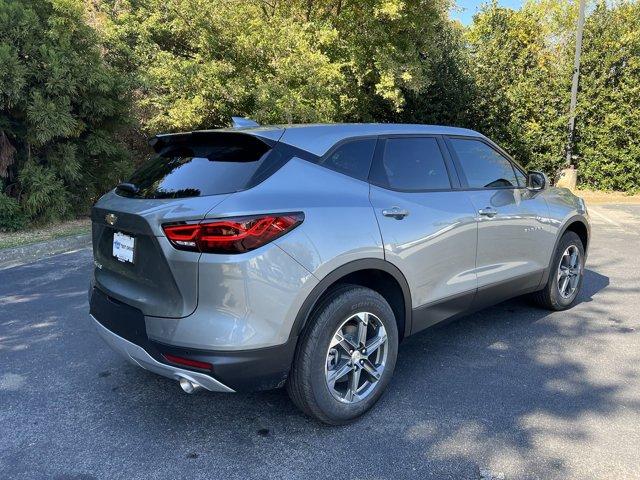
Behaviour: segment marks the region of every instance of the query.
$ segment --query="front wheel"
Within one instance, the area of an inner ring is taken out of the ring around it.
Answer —
[[[580,238],[575,232],[568,231],[561,238],[555,253],[547,283],[543,289],[531,295],[537,304],[545,308],[558,311],[568,309],[575,304],[582,285],[584,274],[584,264],[585,256],[584,247]]]
[[[395,317],[388,303],[380,294],[367,288],[351,285],[345,285],[333,291],[314,310],[297,350],[287,386],[291,399],[301,410],[325,423],[335,425],[348,423],[369,410],[381,396],[392,376],[397,356],[398,334]]]

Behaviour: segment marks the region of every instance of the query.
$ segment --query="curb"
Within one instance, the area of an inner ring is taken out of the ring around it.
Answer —
[[[59,238],[42,242],[30,244],[22,246],[0,249],[0,270],[20,265],[37,261],[48,257],[54,255],[91,246],[91,233],[85,233],[87,234],[73,235]]]

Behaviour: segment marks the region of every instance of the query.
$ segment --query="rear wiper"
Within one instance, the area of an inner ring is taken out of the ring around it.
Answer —
[[[131,183],[124,182],[119,184],[118,184],[116,188],[130,193],[134,194],[138,193],[139,189],[135,184]]]

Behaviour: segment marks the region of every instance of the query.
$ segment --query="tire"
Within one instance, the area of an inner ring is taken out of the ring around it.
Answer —
[[[583,282],[584,274],[584,264],[585,256],[584,247],[578,235],[572,231],[568,231],[563,234],[555,251],[548,280],[544,288],[532,294],[531,297],[535,304],[544,308],[555,311],[560,311],[568,309],[575,305]],[[561,292],[562,283],[560,283],[559,270],[562,261],[564,266],[567,262],[566,256],[563,261],[566,251],[573,251],[572,248],[579,253],[578,264],[577,282],[575,288],[570,295],[564,296]]]
[[[340,425],[350,423],[370,409],[382,395],[392,376],[397,357],[398,333],[395,316],[387,301],[378,293],[370,289],[354,285],[343,285],[329,293],[315,308],[310,317],[298,345],[287,385],[287,390],[294,404],[306,414],[330,425]],[[363,343],[357,336],[362,334],[361,325],[365,325],[364,330],[367,336]],[[375,344],[386,336],[386,342],[374,350]],[[367,356],[363,345],[369,345],[371,350]],[[353,347],[357,342],[360,348],[356,351]],[[336,375],[344,371],[350,372],[342,376]],[[333,345],[338,339],[343,339],[339,344]],[[331,379],[338,378],[331,387]],[[353,376],[360,372],[358,379]],[[350,387],[355,384],[356,390]]]

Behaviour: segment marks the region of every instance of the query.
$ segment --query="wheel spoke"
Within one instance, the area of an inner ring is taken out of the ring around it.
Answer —
[[[380,330],[377,336],[372,339],[370,339],[365,348],[368,356],[376,352],[380,346],[384,344],[387,339],[386,332],[381,329]]]
[[[349,387],[346,393],[345,397],[348,401],[352,401],[357,400],[358,396],[357,392],[359,384],[361,372],[360,368],[352,370],[351,375],[349,381]]]
[[[365,346],[368,326],[369,314],[365,312],[366,313],[361,313],[357,315],[358,321],[359,319],[358,326],[358,348]]]
[[[331,388],[335,388],[336,381],[343,377],[351,371],[352,371],[353,367],[348,361],[344,365],[339,368],[334,369],[329,371],[328,374],[327,380]]]
[[[575,268],[577,266],[578,260],[578,251],[574,246],[574,248],[571,253],[570,260],[570,266],[571,268]]]
[[[330,346],[332,348],[336,346],[340,346],[346,353],[350,354],[354,350],[358,348],[358,345],[350,337],[345,336],[341,334],[343,333],[339,332],[334,335],[334,338]]]
[[[563,276],[562,282],[560,286],[560,291],[563,296],[567,296],[567,288],[569,284],[569,278],[570,277],[566,276],[564,278]]]
[[[570,283],[571,293],[576,289],[580,278],[578,273],[570,278]]]
[[[384,366],[380,366],[376,368],[369,360],[364,360],[363,369],[377,382],[380,378],[384,369]]]

